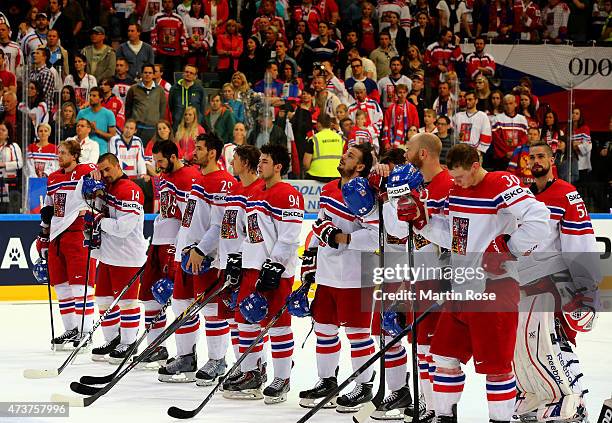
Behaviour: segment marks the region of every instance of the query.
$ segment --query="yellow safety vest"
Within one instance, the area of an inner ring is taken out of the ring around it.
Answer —
[[[339,134],[330,129],[324,129],[313,136],[314,150],[310,169],[306,172],[312,176],[321,177],[340,177],[337,167],[342,156],[344,142]]]

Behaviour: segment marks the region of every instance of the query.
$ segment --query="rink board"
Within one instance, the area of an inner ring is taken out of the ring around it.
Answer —
[[[0,215],[0,301],[33,300],[47,300],[47,291],[46,286],[37,285],[32,275],[31,267],[38,257],[35,245],[36,237],[40,229],[38,215]],[[609,258],[612,253],[612,214],[591,214],[593,225],[600,250]],[[312,214],[307,214],[300,237],[300,243],[302,247],[316,216]],[[145,223],[145,235],[147,239],[152,233],[154,215],[147,215]],[[602,288],[612,291],[612,275],[606,275],[602,283]]]

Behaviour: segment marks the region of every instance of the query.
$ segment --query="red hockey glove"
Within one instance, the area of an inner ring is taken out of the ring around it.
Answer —
[[[332,248],[338,249],[339,245],[335,239],[336,235],[343,232],[333,224],[330,220],[322,219],[317,219],[313,225],[312,229],[314,234],[320,241],[324,246],[328,245]]]
[[[47,259],[48,255],[49,243],[50,243],[49,239],[49,235],[44,233],[45,232],[41,231],[38,236],[36,240],[36,248],[38,252],[40,257],[44,259]]]
[[[388,200],[386,185],[386,178],[374,171],[372,171],[368,176],[368,183],[374,192],[377,199],[383,203]]]
[[[408,222],[412,222],[416,229],[422,229],[426,224],[426,213],[424,205],[419,199],[418,193],[413,191],[410,196],[406,195],[400,197],[397,202],[397,216],[400,221]]]
[[[592,330],[595,324],[598,315],[597,312],[601,305],[598,290],[587,291],[585,289],[581,292],[573,292],[573,297],[571,301],[562,307],[563,316],[571,329],[577,332],[588,332]]]
[[[494,275],[500,275],[506,273],[504,265],[507,261],[516,261],[517,259],[509,250],[507,243],[510,238],[509,234],[500,234],[487,247],[483,256],[482,265],[485,271]]]

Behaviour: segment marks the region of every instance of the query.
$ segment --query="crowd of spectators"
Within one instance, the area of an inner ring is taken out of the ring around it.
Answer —
[[[400,148],[417,132],[437,133],[445,151],[459,141],[477,148],[487,169],[509,170],[529,184],[531,175],[526,163],[529,142],[544,139],[553,147],[558,177],[577,183],[584,194],[592,195],[590,206],[608,211],[610,201],[612,146],[612,128],[602,139],[592,140],[587,118],[579,107],[573,107],[571,121],[560,123],[554,105],[540,103],[528,77],[500,83],[494,57],[486,51],[489,43],[594,42],[612,42],[612,1],[564,0],[382,0],[375,3],[359,0],[185,0],[178,2],[171,0],[3,0],[0,9],[0,212],[18,212],[23,188],[21,174],[42,178],[57,169],[55,146],[61,139],[76,138],[82,145],[81,161],[96,162],[98,155],[109,151],[119,156],[125,173],[144,187],[152,211],[158,174],[151,160],[153,144],[163,139],[177,142],[183,161],[192,161],[195,137],[212,130],[226,143],[220,164],[231,171],[232,149],[241,144],[283,143],[293,155],[288,178],[329,180],[343,150],[355,143],[371,142],[377,155],[393,148]],[[319,163],[322,136],[338,140],[340,152],[330,151]],[[474,46],[472,53],[461,51],[467,40]]]

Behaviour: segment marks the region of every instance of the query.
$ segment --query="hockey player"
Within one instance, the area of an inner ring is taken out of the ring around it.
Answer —
[[[427,189],[419,196],[425,200],[425,210],[429,216],[443,213],[444,201],[454,183],[448,171],[440,166],[440,154],[442,147],[440,139],[436,135],[425,133],[414,136],[406,145],[405,159],[421,171]],[[431,421],[434,416],[433,381],[435,368],[430,351],[430,347],[435,331],[440,313],[432,313],[420,322],[417,331],[417,350],[420,384],[425,400],[425,410],[420,417],[420,421],[424,422]],[[431,269],[441,268],[447,264],[445,251],[439,246],[429,241],[419,234],[415,234],[413,240],[414,252],[414,263],[416,267]],[[384,206],[385,228],[391,234],[397,237],[407,237],[409,232],[407,223],[397,219],[397,210],[407,206],[407,205],[392,198]],[[438,292],[446,290],[445,283],[437,279],[428,279],[423,277],[416,281],[416,292]],[[399,172],[399,167],[394,174],[401,176],[396,182],[390,182],[388,186],[396,190],[411,180],[408,172]],[[431,300],[419,300],[416,312],[417,317],[432,304]],[[410,410],[406,414],[406,421],[412,421],[412,416]],[[408,190],[416,188],[408,186]]]
[[[234,307],[234,315],[228,320],[230,328],[230,334],[235,356],[239,357],[241,348],[245,350],[249,345],[240,346],[238,324],[234,316],[240,313],[239,309],[236,307],[235,300],[242,276],[242,245],[246,236],[246,203],[254,193],[262,190],[265,185],[265,181],[257,177],[257,167],[259,162],[260,152],[256,146],[244,145],[236,147],[232,162],[232,167],[239,180],[231,188],[226,197],[225,208],[221,228],[219,246],[219,263],[224,272],[224,277],[230,288],[229,306]],[[224,381],[224,390],[234,380],[242,376],[239,370]],[[263,354],[261,367],[264,369],[266,354]],[[266,380],[265,370],[262,370],[262,381]]]
[[[385,380],[386,386],[391,392],[372,414],[372,418],[378,420],[399,419],[403,418],[404,410],[412,406],[412,397],[409,386],[407,367],[407,356],[406,349],[401,343],[397,343],[385,355]],[[380,164],[374,165],[368,177],[369,183],[378,196],[379,201],[387,202],[386,188],[384,179],[394,167],[405,164],[404,150],[397,148],[388,151],[381,157]],[[389,232],[387,226],[392,223],[385,223],[384,250],[384,266],[393,268],[397,264],[405,264],[405,256],[407,236],[407,232],[400,237],[395,236]],[[372,323],[372,334],[380,343],[380,335],[381,323],[380,314],[375,307]],[[384,280],[384,292],[398,292],[406,287],[403,281],[390,281]],[[395,305],[390,301],[384,301],[384,311]],[[389,342],[392,338],[391,334],[385,333],[385,342]],[[394,213],[391,220],[398,221]],[[410,408],[406,413],[411,414]]]
[[[374,252],[378,247],[378,213],[372,213],[366,217],[358,217],[348,208],[343,199],[341,190],[342,186],[358,176],[367,177],[373,164],[370,144],[360,144],[351,147],[343,154],[338,167],[341,179],[330,182],[322,188],[318,218],[313,225],[314,236],[309,247],[318,247],[316,276],[317,290],[312,306],[315,333],[317,338],[317,371],[320,379],[313,389],[300,392],[300,406],[311,408],[338,386],[336,377],[340,353],[339,327],[343,325],[350,343],[352,368],[357,369],[371,357],[375,348],[370,329],[372,319],[371,288],[362,288],[360,266],[362,252]],[[325,404],[324,408],[335,408],[339,412],[355,412],[372,399],[372,385],[374,370],[370,367],[355,379],[356,385],[353,391]]]
[[[200,166],[200,174],[193,182],[177,238],[175,260],[177,266],[172,305],[175,315],[180,315],[194,300],[198,296],[210,287],[222,283],[219,272],[217,252],[226,195],[236,181],[234,177],[224,170],[220,170],[217,163],[223,148],[223,143],[215,134],[202,134],[197,137],[193,161]],[[205,320],[207,348],[209,360],[197,373],[197,362],[196,347],[199,329],[199,315],[194,316],[176,331],[177,358],[159,370],[159,380],[163,382],[192,382],[197,379],[198,385],[205,386],[213,384],[216,378],[225,372],[225,356],[229,339],[229,326],[227,320],[232,314],[218,296],[202,309]]]
[[[84,247],[85,237],[84,233],[85,225],[84,216],[90,208],[83,196],[84,177],[96,169],[95,164],[78,164],[81,148],[77,141],[62,141],[58,147],[58,161],[60,169],[50,174],[48,178],[45,205],[41,210],[41,232],[37,238],[36,245],[39,255],[48,260],[49,275],[50,283],[55,289],[65,330],[63,334],[53,339],[52,343],[59,349],[69,348],[72,342],[76,343],[80,340],[79,335],[91,330],[93,326],[93,288],[95,272],[95,260],[91,259],[88,249]],[[91,287],[86,289],[85,284]]]
[[[99,249],[93,250],[92,256],[98,259],[99,263],[96,276],[96,300],[100,314],[104,314],[112,302],[145,263],[147,246],[143,235],[144,217],[144,193],[122,170],[118,159],[113,153],[105,153],[98,159],[98,171],[94,178],[100,177],[106,185],[106,192],[96,200],[96,208],[100,213],[88,215],[89,224],[101,237]],[[135,281],[103,321],[101,325],[106,344],[92,350],[92,359],[96,361],[108,361],[114,364],[121,362],[126,356],[128,350],[136,340],[140,319],[140,306],[137,301],[139,281]]]
[[[580,364],[572,348],[577,332],[587,332],[592,329],[599,306],[598,285],[602,278],[598,261],[599,255],[590,219],[584,203],[574,186],[553,176],[554,156],[550,147],[545,141],[530,145],[529,151],[529,165],[535,181],[530,188],[536,199],[546,204],[551,214],[549,222],[551,236],[542,239],[542,243],[532,255],[519,260],[520,277],[525,298],[521,300],[521,309],[527,312],[520,315],[517,342],[514,359],[519,395],[516,411],[522,421],[582,422],[588,420],[583,395],[587,392],[581,379]]]
[[[262,146],[258,169],[259,177],[265,181],[265,186],[262,190],[254,192],[246,205],[246,216],[247,235],[242,246],[242,279],[237,299],[241,313],[237,317],[241,347],[247,348],[260,333],[261,329],[284,305],[291,291],[297,259],[297,251],[304,211],[303,196],[289,184],[281,181],[281,177],[289,166],[289,154],[286,147],[274,143]],[[263,395],[266,405],[285,401],[290,387],[289,382],[294,342],[291,326],[291,317],[286,310],[270,330],[274,376],[272,383],[264,389]],[[262,350],[257,346],[241,364],[242,376],[224,388],[223,397],[238,399],[261,399],[262,376],[259,365]]]
[[[477,151],[468,145],[460,144],[450,148],[447,158],[448,169],[455,182],[446,200],[443,213],[435,215],[427,222],[422,204],[418,198],[409,199],[401,197],[398,201],[398,219],[412,222],[417,232],[428,240],[451,250],[451,269],[455,277],[452,282],[453,296],[440,315],[430,350],[436,367],[433,384],[435,413],[438,423],[452,423],[457,421],[456,408],[466,378],[460,367],[473,356],[476,373],[485,374],[490,423],[509,422],[513,414],[516,394],[516,385],[512,365],[518,319],[518,274],[515,264],[518,256],[529,255],[549,233],[548,224],[549,212],[529,191],[521,187],[518,178],[506,172],[488,172],[481,167]]]
[[[139,298],[144,304],[145,310],[145,324],[149,325],[163,306],[154,299],[151,290],[154,283],[163,278],[175,279],[175,244],[183,213],[187,203],[187,198],[193,182],[200,174],[196,168],[184,165],[179,158],[178,148],[176,144],[170,141],[156,143],[153,147],[153,159],[156,167],[161,171],[160,184],[160,212],[154,222],[154,230],[152,242],[148,252],[146,267],[142,277]],[[144,366],[150,369],[157,369],[168,357],[167,349],[162,344],[147,358],[143,360]],[[150,344],[159,335],[167,323],[165,314],[155,324],[148,334],[147,339]]]

